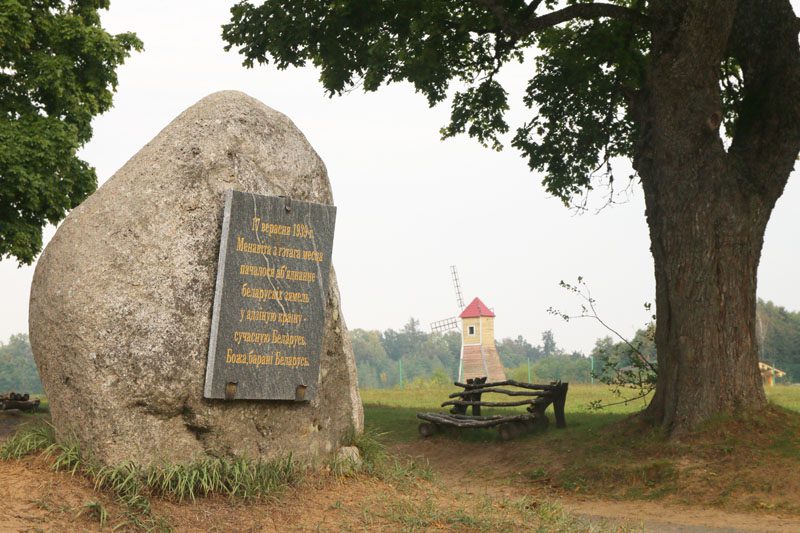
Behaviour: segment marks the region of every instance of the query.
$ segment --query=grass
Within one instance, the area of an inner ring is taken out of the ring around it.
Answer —
[[[364,389],[360,390],[363,404],[373,404],[377,403],[415,408],[436,409],[456,388],[452,385],[439,385],[422,388]],[[567,400],[567,408],[576,411],[589,411],[589,403],[598,399],[609,403],[617,399],[605,385],[570,384]],[[609,407],[608,411],[627,413],[634,412],[645,405],[641,399],[631,404]],[[797,392],[798,401],[800,399],[800,386]]]
[[[360,455],[360,462],[356,464],[348,459],[334,459],[330,465],[332,472],[338,477],[348,477],[360,474],[364,474],[386,482],[403,485],[413,484],[420,480],[432,481],[433,473],[428,462],[424,460],[400,458],[388,452],[385,445],[381,440],[383,436],[368,428],[366,431],[351,438],[351,444],[359,449]]]
[[[498,512],[486,498],[478,503],[471,505],[469,509],[453,509],[438,505],[431,500],[426,500],[422,503],[411,500],[401,500],[388,503],[378,514],[379,517],[399,525],[402,531],[424,531],[432,529],[441,529],[445,527],[460,530],[468,529],[474,531],[492,531],[511,530],[518,525],[511,516]]]
[[[380,524],[388,522],[396,526],[393,530],[410,532],[419,531],[440,530],[492,532],[497,531],[524,531],[564,533],[583,532],[590,533],[640,531],[642,529],[588,520],[566,511],[562,505],[551,499],[538,500],[530,497],[508,498],[496,498],[482,497],[472,499],[466,508],[451,507],[431,499],[426,499],[422,502],[407,498],[401,498],[385,502],[363,511],[362,524],[367,530],[378,529]]]
[[[0,446],[0,459],[18,459],[22,457],[45,449],[54,443],[55,439],[54,432],[54,428],[49,423],[37,423],[23,427],[13,435]]]
[[[82,456],[79,443],[74,438],[61,443],[53,441],[44,451],[45,456],[53,458],[53,469],[59,471],[65,471],[73,475],[80,469],[86,469],[91,468],[91,464],[85,462],[85,458]]]
[[[609,531],[624,533],[642,530],[644,528],[626,525],[613,525],[602,522],[598,524],[584,519],[568,512],[558,502],[551,500],[538,501],[526,497],[511,501],[511,505],[517,508],[533,522],[538,524],[535,531],[543,533],[548,532],[566,533],[573,532],[599,533]]]
[[[453,386],[444,385],[420,389],[376,389],[362,390],[361,395],[365,410],[365,426],[381,434],[384,442],[410,442],[419,439],[417,427],[419,422],[415,415],[421,411],[446,411],[440,405],[454,390]],[[618,400],[605,386],[576,384],[570,386],[567,400],[566,415],[569,427],[599,428],[607,425],[641,409],[645,405],[641,400],[625,405],[617,405],[598,411],[590,408],[590,402],[599,399],[609,403]],[[460,440],[483,442],[497,440],[496,430],[474,430],[476,431],[452,433]],[[507,413],[515,411],[524,412],[524,407],[501,409],[484,409],[485,414],[500,413]]]
[[[55,441],[53,428],[48,424],[34,424],[23,427],[0,448],[3,459],[17,459],[37,453],[49,459],[52,469],[88,478],[99,493],[111,494],[123,508],[121,518],[116,515],[116,523],[111,524],[108,511],[99,500],[91,500],[78,510],[78,516],[86,516],[97,520],[102,526],[108,523],[114,527],[152,531],[172,531],[173,527],[165,517],[156,515],[152,508],[152,498],[158,498],[180,503],[214,495],[224,495],[240,501],[277,495],[286,488],[298,484],[304,475],[305,468],[290,457],[276,461],[255,461],[242,458],[212,458],[188,464],[160,464],[145,468],[131,462],[107,466],[100,465],[84,452],[76,440]],[[425,461],[401,458],[388,453],[385,446],[372,431],[352,437],[351,444],[359,448],[361,458],[357,464],[333,461],[331,466],[335,475],[343,477],[366,475],[407,491],[413,491],[421,480],[431,481],[432,471]]]
[[[79,512],[79,516],[85,514],[93,517],[99,523],[101,528],[105,526],[108,520],[108,513],[104,505],[99,501],[94,500],[84,503],[84,504]]]
[[[301,471],[290,455],[285,459],[270,462],[240,458],[212,458],[188,464],[161,464],[145,468],[130,462],[103,467],[84,454],[75,438],[56,443],[53,428],[48,424],[39,424],[21,428],[0,447],[0,459],[17,459],[40,451],[52,460],[52,469],[73,474],[82,473],[94,481],[96,488],[110,490],[116,494],[127,504],[134,504],[139,496],[145,493],[179,501],[215,494],[220,494],[246,499],[271,495],[288,485],[296,483],[301,478]]]
[[[491,464],[491,454],[503,455],[506,469],[518,471],[515,482],[551,487],[570,492],[589,493],[613,499],[663,499],[734,507],[742,504],[748,491],[759,491],[758,507],[800,508],[800,503],[782,499],[785,494],[797,492],[798,487],[783,472],[800,469],[800,386],[777,386],[766,389],[771,406],[763,412],[747,417],[714,419],[682,441],[669,440],[660,430],[628,417],[645,406],[642,401],[626,405],[618,405],[598,411],[589,407],[592,400],[615,401],[614,396],[603,385],[570,385],[566,408],[567,428],[526,435],[507,443],[499,441],[496,430],[449,431],[430,438],[430,442],[450,447],[453,453]],[[454,389],[451,385],[422,389],[362,390],[366,425],[381,435],[381,440],[388,445],[419,442],[417,411],[446,411],[440,405]],[[485,475],[489,467],[474,468],[474,476]],[[499,409],[494,411],[509,413],[512,409]]]
[[[360,391],[365,410],[365,426],[380,434],[383,442],[410,442],[419,438],[417,413],[421,411],[446,411],[440,405],[455,389],[451,384],[424,388],[388,389],[365,389]],[[569,428],[599,429],[638,411],[647,405],[642,399],[623,405],[616,405],[599,410],[592,410],[590,403],[595,400],[611,403],[619,400],[604,385],[570,384],[566,407],[566,416]],[[800,413],[800,386],[779,386],[766,388],[768,398],[772,404]],[[496,431],[460,432],[458,439],[468,441],[487,441],[496,440]],[[485,413],[508,413],[516,410],[523,413],[524,407],[491,410],[485,408]]]
[[[766,388],[767,396],[770,402],[781,407],[798,412],[800,412],[800,384],[795,384],[793,385],[778,385]]]
[[[171,498],[181,501],[214,494],[221,494],[246,500],[275,494],[287,486],[296,484],[302,476],[301,470],[289,455],[286,459],[269,462],[242,458],[212,458],[189,464],[163,465],[147,469],[145,484],[149,490],[162,497]]]
[[[165,464],[143,467],[130,462],[108,466],[101,465],[84,453],[75,439],[56,442],[52,425],[41,423],[23,427],[0,447],[0,459],[17,459],[39,452],[50,459],[53,470],[86,476],[93,482],[95,490],[111,492],[126,509],[123,520],[115,528],[134,528],[146,531],[172,531],[169,521],[152,513],[151,500],[153,496],[178,502],[218,494],[245,500],[273,495],[301,480],[302,471],[290,456],[285,459],[270,462],[240,458],[212,458],[188,464]],[[103,527],[108,519],[108,513],[99,501],[90,501],[78,513],[94,516]]]

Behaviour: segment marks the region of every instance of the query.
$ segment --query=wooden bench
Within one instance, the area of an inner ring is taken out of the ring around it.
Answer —
[[[31,400],[28,394],[20,394],[13,392],[0,395],[0,410],[10,410],[15,409],[23,411],[34,411],[40,406],[40,400],[38,399]]]
[[[568,383],[554,382],[547,385],[541,385],[509,380],[486,383],[486,377],[467,379],[467,383],[456,382],[454,385],[464,390],[448,395],[451,399],[442,403],[441,407],[454,406],[449,413],[418,413],[417,417],[423,421],[419,426],[419,432],[424,437],[431,436],[446,427],[465,428],[484,428],[497,427],[501,439],[507,440],[532,430],[546,427],[550,424],[545,411],[552,403],[557,428],[567,427],[564,412]],[[510,407],[527,405],[527,413],[481,416],[481,407]],[[522,399],[507,401],[484,401],[481,396],[488,393],[502,394]],[[503,389],[502,386],[511,386],[522,390]],[[472,409],[471,415],[467,415],[468,406]]]

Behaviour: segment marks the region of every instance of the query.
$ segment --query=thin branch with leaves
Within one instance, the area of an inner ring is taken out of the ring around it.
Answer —
[[[593,376],[611,387],[613,393],[622,400],[612,403],[604,403],[600,400],[590,402],[590,408],[599,409],[616,405],[626,405],[640,399],[644,400],[655,388],[657,372],[657,362],[643,353],[642,348],[645,341],[653,342],[655,329],[652,322],[645,328],[644,333],[632,342],[625,337],[600,317],[596,307],[596,300],[592,297],[591,292],[583,277],[579,276],[575,285],[562,280],[558,285],[577,296],[581,301],[579,314],[568,314],[552,307],[548,308],[548,313],[568,321],[581,318],[593,319],[622,341],[615,346],[622,347],[613,351],[602,349],[598,358],[601,363],[600,372],[595,372]],[[637,393],[632,397],[626,397],[624,391],[632,389]],[[651,305],[646,302],[645,309],[650,313]],[[650,315],[654,321],[656,315]]]

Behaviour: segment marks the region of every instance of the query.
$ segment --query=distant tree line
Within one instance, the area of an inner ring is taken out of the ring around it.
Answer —
[[[461,334],[455,331],[442,334],[422,331],[418,320],[411,318],[401,330],[372,331],[357,329],[350,331],[357,365],[360,386],[364,388],[380,388],[402,386],[423,386],[429,384],[445,384],[453,382],[457,378],[461,343]],[[567,352],[558,346],[551,331],[545,331],[542,335],[542,343],[534,346],[521,335],[515,339],[505,338],[495,342],[508,376],[512,378],[527,381],[530,373],[531,380],[548,381],[558,380],[574,382],[588,382],[591,378],[591,360],[580,352]]]
[[[460,333],[455,331],[443,334],[423,332],[417,319],[411,318],[399,331],[389,329],[382,331],[355,329],[350,332],[357,365],[360,386],[364,388],[383,388],[451,383],[457,378],[461,341]],[[608,336],[598,339],[588,356],[578,351],[569,352],[558,346],[552,331],[543,331],[540,344],[534,345],[522,336],[499,339],[496,345],[508,377],[523,381],[531,381],[546,382],[559,380],[575,383],[586,383],[603,374],[631,366],[633,354],[629,344]],[[771,302],[759,300],[757,315],[762,360],[786,372],[785,382],[800,382],[800,312],[792,312]],[[42,394],[42,388],[26,334],[11,335],[7,343],[0,342],[0,393],[12,391]],[[657,360],[651,325],[637,332],[629,342],[650,361]]]
[[[393,387],[403,385],[445,384],[454,381],[457,377],[461,340],[460,333],[454,331],[443,334],[422,332],[418,319],[411,318],[401,330],[371,331],[356,329],[351,332],[361,388]],[[540,344],[534,345],[522,336],[497,340],[496,345],[508,377],[519,380],[544,382],[558,380],[576,383],[585,383],[605,377],[617,370],[635,366],[633,358],[640,355],[649,361],[657,361],[653,323],[635,333],[627,342],[607,336],[597,340],[591,352],[587,355],[579,351],[568,352],[557,345],[552,331],[543,331]],[[800,382],[800,312],[792,312],[771,302],[759,300],[757,317],[759,322],[761,359],[787,373],[787,377],[777,381]]]
[[[759,300],[757,308],[757,327],[760,343],[760,356],[761,360],[787,373],[787,377],[781,381],[800,382],[800,312],[792,312],[769,301]]]
[[[17,334],[11,336],[7,344],[0,341],[0,394],[11,392],[41,394],[43,391],[28,339],[28,334]]]

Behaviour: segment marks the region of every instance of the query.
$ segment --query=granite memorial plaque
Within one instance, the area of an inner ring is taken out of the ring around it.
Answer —
[[[226,194],[204,393],[205,398],[228,399],[312,400],[317,392],[325,319],[325,308],[329,277],[336,208],[332,206],[229,190]]]

